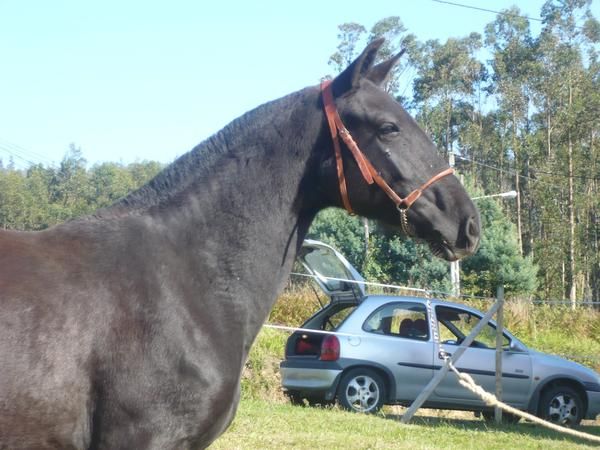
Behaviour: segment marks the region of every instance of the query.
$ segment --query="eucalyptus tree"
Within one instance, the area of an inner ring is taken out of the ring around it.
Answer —
[[[436,40],[430,40],[417,46],[414,59],[417,69],[417,74],[414,80],[414,102],[419,111],[418,118],[448,159],[452,156],[457,138],[457,125],[459,121],[456,115],[459,104],[472,102],[477,87],[485,77],[484,65],[477,59],[476,54],[481,47],[481,36],[477,33],[472,33],[464,38],[450,38],[443,44]]]
[[[594,56],[594,44],[600,41],[600,27],[590,11],[591,0],[550,0],[543,5],[541,13],[544,25],[538,40],[538,53],[544,68],[537,81],[537,105],[545,119],[540,128],[544,131],[547,162],[545,171],[561,174],[553,179],[553,184],[560,184],[566,191],[566,213],[568,228],[564,245],[567,263],[563,271],[565,282],[565,290],[574,306],[578,295],[577,284],[582,292],[586,279],[582,248],[587,245],[586,240],[578,242],[579,228],[584,223],[587,183],[589,179],[589,160],[584,155],[594,153],[589,140],[590,126],[586,126],[587,106],[592,98],[586,88],[586,81],[590,76],[590,56]]]
[[[523,254],[523,232],[521,198],[531,198],[521,186],[521,174],[525,171],[523,165],[528,159],[523,143],[530,129],[529,122],[529,109],[531,93],[530,79],[536,69],[534,41],[531,36],[529,20],[523,16],[517,6],[503,11],[497,17],[495,21],[487,25],[485,29],[485,43],[492,54],[491,66],[492,70],[492,82],[489,87],[489,91],[494,94],[498,104],[498,108],[509,121],[510,126],[506,128],[509,133],[509,141],[513,160],[515,189],[520,193],[516,200],[516,220],[519,251]],[[530,203],[528,209],[534,208]]]

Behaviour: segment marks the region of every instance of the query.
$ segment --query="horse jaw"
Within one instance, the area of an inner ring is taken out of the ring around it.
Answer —
[[[451,262],[456,261],[473,254],[477,251],[480,241],[480,221],[478,215],[471,215],[461,225],[456,235],[457,237],[452,243],[439,231],[435,232],[435,238],[429,237],[423,239],[428,245],[433,255]]]

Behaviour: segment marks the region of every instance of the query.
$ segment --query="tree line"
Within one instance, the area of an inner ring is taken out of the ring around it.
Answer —
[[[95,165],[88,169],[86,161],[80,148],[72,144],[65,156],[58,166],[32,165],[25,170],[17,170],[11,160],[5,166],[0,159],[0,228],[19,230],[41,230],[60,223],[72,218],[91,213],[98,209],[109,205],[148,181],[162,169],[162,165],[156,162],[146,161],[126,165],[110,162]]]

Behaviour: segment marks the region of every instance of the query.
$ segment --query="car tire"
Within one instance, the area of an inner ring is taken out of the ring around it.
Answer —
[[[502,424],[512,424],[510,425],[516,424],[520,421],[520,417],[514,414],[508,413],[504,411],[502,413]],[[481,411],[481,415],[486,422],[491,423],[495,423],[495,415],[494,411]]]
[[[379,411],[383,405],[386,397],[385,385],[381,376],[376,372],[367,368],[360,368],[351,370],[344,375],[340,381],[337,393],[338,403],[345,409],[353,412],[368,413],[375,413]]]
[[[557,386],[551,388],[544,392],[541,398],[539,406],[539,416],[545,420],[561,425],[571,427],[579,425],[584,416],[583,406],[584,404],[580,394],[575,390],[568,386]]]

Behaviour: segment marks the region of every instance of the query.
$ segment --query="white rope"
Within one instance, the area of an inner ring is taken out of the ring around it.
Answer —
[[[354,284],[358,284],[364,286],[370,286],[386,288],[394,289],[399,290],[405,290],[428,294],[430,291],[421,288],[407,287],[396,285],[373,282],[355,280],[349,279],[330,277],[319,274],[318,275],[306,274],[293,272],[291,275],[316,279],[323,281],[339,281]]]
[[[600,436],[598,436],[568,428],[543,420],[538,417],[524,411],[519,410],[498,400],[494,395],[484,390],[481,386],[477,385],[471,376],[465,373],[460,373],[448,358],[446,361],[450,368],[457,376],[460,384],[478,396],[489,406],[496,406],[511,414],[519,416],[540,425],[558,432],[564,433],[569,435],[599,443],[600,443]]]
[[[355,337],[360,338],[360,336],[355,334],[345,333],[313,329],[302,328],[271,324],[263,324],[263,327],[293,332],[299,331],[301,332],[305,332],[313,334],[321,334],[341,336],[351,337]]]
[[[293,272],[290,275],[315,279],[323,281],[331,280],[334,281],[339,281],[366,286],[370,286],[386,288],[398,290],[406,290],[421,293],[427,295],[431,295],[435,294],[441,296],[453,298],[459,298],[480,300],[495,301],[494,297],[470,295],[466,294],[456,294],[438,290],[419,288],[382,283],[339,278],[329,277],[320,274],[316,275],[303,273]],[[573,305],[572,301],[568,300],[528,300],[526,301],[534,304],[567,305]],[[576,300],[576,306],[587,306],[600,305],[600,301]]]

